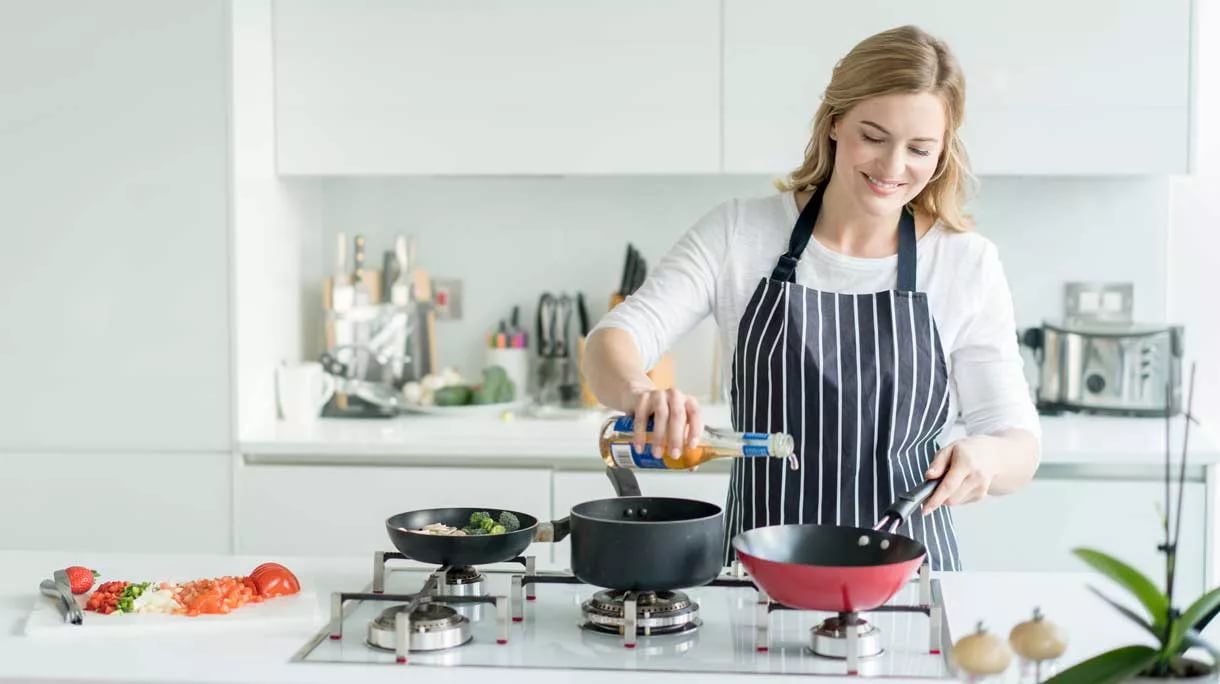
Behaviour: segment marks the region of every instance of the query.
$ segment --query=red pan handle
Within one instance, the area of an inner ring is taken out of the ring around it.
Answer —
[[[934,478],[926,481],[917,487],[899,496],[883,514],[874,529],[887,531],[892,533],[922,505],[931,495],[939,483],[941,478]]]

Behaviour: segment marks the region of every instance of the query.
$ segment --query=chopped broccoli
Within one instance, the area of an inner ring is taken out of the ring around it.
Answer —
[[[506,528],[502,525],[496,524],[490,529],[489,534],[502,534],[506,532]]]
[[[491,519],[489,514],[485,511],[477,511],[472,513],[470,517],[469,523],[471,527],[484,527],[484,521],[490,521]]]
[[[505,531],[510,532],[518,530],[521,526],[519,520],[516,515],[508,511],[504,511],[500,513],[498,521]]]

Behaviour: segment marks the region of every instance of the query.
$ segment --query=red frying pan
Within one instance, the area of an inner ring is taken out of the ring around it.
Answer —
[[[874,529],[828,525],[779,525],[756,528],[737,535],[732,541],[737,556],[758,586],[774,600],[791,608],[845,613],[871,610],[885,603],[911,579],[927,554],[922,543],[893,531],[930,496],[938,483],[936,478],[901,496],[883,514]]]

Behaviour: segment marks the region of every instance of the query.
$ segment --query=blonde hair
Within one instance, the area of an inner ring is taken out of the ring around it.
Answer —
[[[951,230],[968,231],[974,223],[963,211],[968,188],[973,182],[966,153],[958,132],[964,117],[965,83],[961,68],[945,43],[915,26],[907,25],[878,33],[860,42],[837,63],[813,120],[813,130],[802,165],[776,185],[782,191],[810,190],[827,182],[833,171],[836,142],[830,138],[833,124],[859,102],[873,97],[897,93],[931,93],[940,97],[944,104],[947,122],[944,145],[932,178],[910,204],[917,210],[927,213]]]

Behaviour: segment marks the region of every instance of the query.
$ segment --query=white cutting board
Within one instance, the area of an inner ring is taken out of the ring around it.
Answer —
[[[261,603],[246,605],[228,614],[191,617],[175,615],[114,613],[106,615],[84,610],[83,624],[75,625],[65,622],[58,600],[38,594],[24,629],[25,635],[34,637],[71,638],[116,637],[176,634],[231,633],[239,631],[262,631],[279,636],[294,632],[313,633],[321,626],[317,594],[303,591],[297,594],[269,599]],[[87,595],[74,597],[83,609]]]

